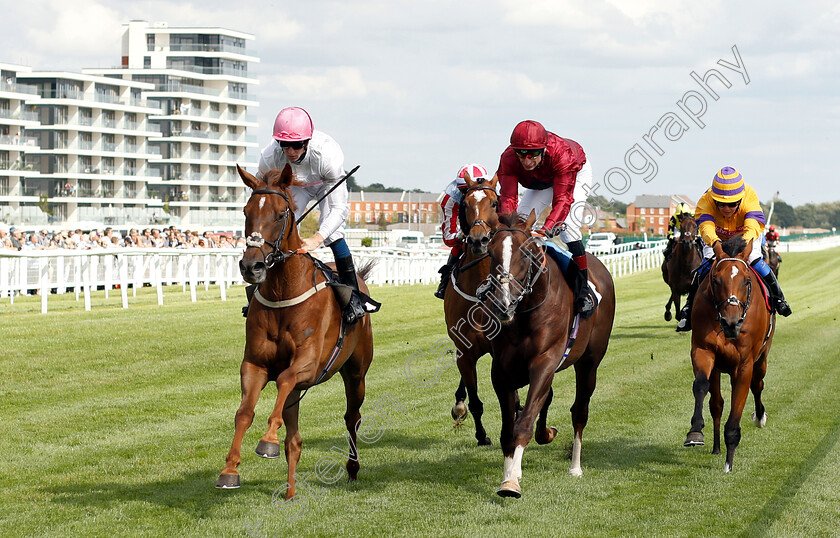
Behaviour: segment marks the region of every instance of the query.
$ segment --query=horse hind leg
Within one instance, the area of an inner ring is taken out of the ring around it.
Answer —
[[[243,362],[240,371],[242,398],[235,416],[235,434],[230,450],[226,458],[226,464],[220,475],[215,488],[224,489],[235,489],[240,487],[240,478],[237,470],[241,460],[241,445],[246,432],[253,422],[254,410],[261,391],[265,386],[268,380],[267,371],[248,362]]]
[[[451,412],[452,419],[456,422],[456,427],[460,425],[465,420],[467,413],[467,407],[465,403],[467,392],[463,377],[459,381],[458,389],[456,389],[455,396],[456,402],[454,406],[452,407]]]
[[[664,317],[665,321],[671,321],[672,317],[671,311],[670,310],[671,306],[673,303],[673,294],[672,294],[665,306],[665,310]],[[679,314],[679,309],[676,310],[677,314],[678,316]]]
[[[300,390],[292,390],[287,401],[295,403],[284,408],[283,413],[283,419],[286,429],[286,433],[284,446],[288,469],[286,500],[290,499],[295,495],[296,471],[302,449],[302,438],[299,431],[299,404]]]
[[[576,379],[576,395],[575,400],[570,410],[571,412],[574,435],[569,473],[572,477],[582,477],[581,457],[582,447],[582,433],[588,421],[589,403],[596,385],[597,366],[590,360],[580,360],[574,364]]]
[[[695,379],[693,385],[693,392],[695,399],[695,407],[691,422],[691,427],[684,443],[685,447],[702,446],[705,444],[702,431],[705,425],[703,417],[703,404],[706,395],[709,391],[710,383],[706,373],[698,370],[695,375]]]
[[[764,384],[763,378],[766,373],[766,356],[763,356],[753,369],[753,376],[751,384],[751,390],[753,394],[755,403],[755,411],[752,415],[752,420],[755,426],[762,429],[766,424],[767,418],[767,414],[761,397],[763,392]]]
[[[541,445],[551,443],[559,430],[555,427],[547,427],[547,416],[549,407],[553,399],[553,389],[549,389],[549,391],[540,413],[535,430],[535,439],[537,443]]]
[[[355,372],[351,372],[344,368],[342,368],[341,372],[345,387],[346,405],[346,411],[344,417],[346,426],[348,433],[348,442],[349,446],[346,467],[348,474],[348,479],[352,481],[356,480],[360,467],[357,446],[357,430],[360,426],[362,418],[360,410],[365,398],[365,384],[364,375],[359,375]]]
[[[749,391],[749,383],[748,379],[752,377],[752,372],[741,372],[733,374],[732,381],[732,385],[731,408],[729,417],[724,428],[724,439],[727,450],[724,470],[725,474],[729,472],[733,469],[734,455],[741,438],[741,434],[740,421]]]

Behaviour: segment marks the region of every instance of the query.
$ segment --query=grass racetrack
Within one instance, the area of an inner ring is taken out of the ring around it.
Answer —
[[[390,536],[631,536],[837,536],[840,531],[840,321],[840,249],[785,255],[780,280],[795,313],[779,320],[763,392],[769,418],[764,430],[751,425],[752,395],[747,402],[733,473],[723,474],[724,456],[711,456],[712,423],[705,405],[707,447],[683,448],[693,406],[689,335],[674,333],[675,323],[662,320],[668,291],[658,270],[617,279],[617,315],[609,350],[601,365],[583,441],[582,478],[568,476],[574,374],[568,370],[556,375],[549,423],[560,429],[551,445],[528,444],[523,460],[523,499],[502,499],[495,494],[502,477],[498,403],[489,380],[490,356],[479,361],[479,385],[491,447],[476,447],[471,418],[456,430],[449,415],[458,376],[455,366],[437,364],[435,343],[446,337],[441,305],[430,286],[373,288],[372,295],[384,305],[374,317],[375,357],[369,373],[363,415],[381,418],[367,442],[359,442],[361,468],[358,482],[348,483],[343,465],[329,469],[331,449],[346,451],[343,385],[339,376],[309,391],[301,403],[302,458],[298,469],[310,487],[298,487],[298,500],[292,504],[271,501],[275,491],[284,492],[286,460],[263,460],[252,452],[263,432],[276,395],[273,382],[266,387],[243,445],[242,489],[227,491],[213,489],[233,436],[233,417],[239,403],[239,370],[244,342],[243,287],[232,289],[227,303],[218,300],[218,289],[200,290],[197,304],[176,285],[165,289],[165,307],[158,307],[151,289],[141,290],[125,311],[116,292],[106,301],[98,291],[90,313],[70,294],[50,297],[50,313],[41,315],[37,296],[0,303],[0,410],[0,477],[0,533],[4,536]],[[728,376],[724,376],[724,420],[729,411]]]

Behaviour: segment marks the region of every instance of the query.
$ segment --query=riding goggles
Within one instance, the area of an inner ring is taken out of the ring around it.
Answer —
[[[279,143],[281,148],[290,148],[296,150],[300,150],[307,146],[308,140],[304,141],[296,141],[292,142],[286,141],[280,141]]]
[[[514,149],[515,154],[519,157],[524,158],[536,158],[542,155],[545,149]]]
[[[723,202],[715,201],[716,206],[720,208],[720,207],[724,207],[733,208],[738,207],[742,201],[738,200],[740,201],[730,202]]]

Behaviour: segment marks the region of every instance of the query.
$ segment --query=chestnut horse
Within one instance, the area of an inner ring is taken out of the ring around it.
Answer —
[[[714,247],[716,260],[699,289],[699,297],[695,298],[691,320],[693,328],[691,354],[694,376],[693,389],[695,404],[690,430],[685,441],[685,446],[703,445],[703,402],[707,392],[711,393],[709,405],[714,424],[714,439],[713,454],[720,454],[720,424],[724,401],[721,395],[721,373],[729,374],[732,388],[730,413],[724,428],[724,438],[727,450],[724,472],[731,472],[735,452],[740,440],[740,421],[749,391],[752,390],[755,402],[755,411],[752,416],[754,424],[759,428],[765,425],[767,417],[761,398],[769,353],[775,329],[775,315],[769,311],[762,296],[760,280],[748,263],[751,244],[746,244],[741,236],[736,236],[723,243],[717,242]]]
[[[671,294],[665,308],[664,320],[669,321],[673,318],[670,311],[670,305],[674,305],[678,321],[681,316],[680,297],[688,293],[693,276],[693,271],[699,266],[702,261],[697,224],[694,218],[686,215],[681,218],[679,236],[669,259],[664,260],[661,267],[663,278],[671,290]]]
[[[355,480],[359,469],[356,434],[365,393],[365,376],[373,356],[373,342],[369,314],[348,327],[341,345],[342,315],[335,294],[326,284],[326,277],[311,256],[302,250],[295,219],[290,186],[294,183],[291,169],[288,165],[282,170],[269,170],[262,181],[238,167],[242,180],[253,192],[245,207],[245,231],[248,243],[240,264],[240,272],[246,282],[259,285],[251,301],[246,322],[246,339],[244,355],[240,370],[242,399],[235,416],[235,433],[225,466],[216,484],[217,488],[237,488],[240,484],[237,468],[241,461],[241,442],[254,417],[254,409],[261,391],[269,381],[275,381],[278,392],[274,408],[268,420],[268,429],[256,447],[256,454],[268,458],[278,458],[280,453],[278,430],[285,423],[285,453],[288,465],[287,499],[294,496],[296,467],[301,453],[302,439],[298,429],[298,417],[300,393],[340,372],[344,382],[347,404],[344,418],[350,438],[350,456],[346,465],[350,480]],[[359,272],[359,287],[362,292],[368,293],[363,280],[371,268],[369,263]]]
[[[589,402],[596,385],[597,369],[606,352],[614,320],[615,298],[613,281],[609,272],[595,256],[587,255],[590,279],[601,298],[592,316],[585,320],[573,313],[574,294],[557,264],[547,258],[539,240],[530,235],[536,217],[533,210],[524,223],[515,214],[501,215],[488,248],[492,262],[490,275],[479,293],[485,305],[498,317],[501,327],[491,338],[492,382],[501,406],[502,426],[500,439],[504,457],[504,479],[497,493],[502,496],[521,497],[521,464],[524,449],[533,435],[540,444],[551,443],[558,429],[546,427],[547,410],[553,395],[551,385],[555,372],[574,366],[576,378],[576,396],[571,411],[574,434],[570,475],[582,476],[580,461],[583,430],[588,420]],[[529,384],[526,406],[518,415],[516,390]]]
[[[461,380],[456,396],[456,403],[451,412],[458,425],[466,416],[465,396],[469,395],[469,410],[475,420],[475,436],[479,446],[492,444],[482,424],[483,406],[477,392],[477,381],[476,364],[479,358],[490,351],[490,345],[483,332],[492,324],[492,320],[475,295],[475,289],[486,279],[490,269],[490,260],[487,250],[491,229],[497,222],[498,195],[496,191],[497,177],[489,181],[481,179],[474,181],[467,174],[465,178],[467,186],[461,205],[463,216],[461,227],[466,236],[466,253],[459,267],[452,272],[450,285],[446,289],[444,300],[444,310],[447,327],[457,351],[456,360],[461,376]]]

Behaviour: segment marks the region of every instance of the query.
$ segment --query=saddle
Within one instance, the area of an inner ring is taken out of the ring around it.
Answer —
[[[556,262],[571,289],[576,290],[578,285],[577,280],[579,278],[579,269],[576,263],[573,262],[573,258],[570,252],[551,241],[545,241],[543,244],[543,250],[550,258]],[[587,283],[596,300],[596,305],[600,303],[602,296],[597,290],[593,282],[590,279]]]

